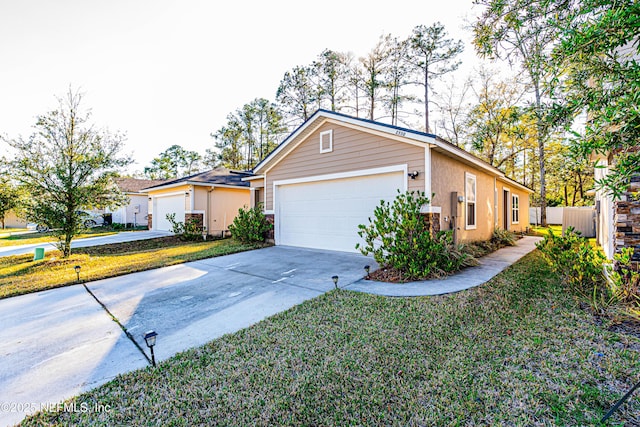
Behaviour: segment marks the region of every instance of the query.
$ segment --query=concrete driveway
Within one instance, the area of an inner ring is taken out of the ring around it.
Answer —
[[[159,231],[131,231],[129,232],[121,232],[105,236],[92,237],[88,238],[78,239],[72,241],[72,248],[86,247],[91,246],[126,242],[138,240],[142,240],[173,235],[169,232]],[[44,247],[45,251],[57,250],[53,241],[46,243],[9,246],[5,247],[0,247],[0,257],[4,256],[21,255],[34,252],[35,247]]]
[[[278,246],[87,283],[87,288],[126,329],[141,347],[147,351],[142,335],[151,328],[157,332],[156,359],[163,360],[180,351],[203,344],[224,334],[236,331],[311,298],[318,296],[334,287],[331,277],[338,274],[340,288],[362,279],[365,264],[375,267],[374,260],[357,254],[303,249]],[[18,422],[27,414],[40,409],[45,403],[55,403],[106,382],[118,374],[149,365],[145,357],[106,311],[81,285],[0,300],[0,358],[0,426]]]

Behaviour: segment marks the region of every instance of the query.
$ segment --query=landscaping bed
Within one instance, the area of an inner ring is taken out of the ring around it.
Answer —
[[[103,411],[39,413],[23,422],[23,426],[49,425],[425,425],[599,425],[599,420],[615,402],[640,379],[640,340],[633,335],[612,331],[612,321],[594,318],[560,282],[538,252],[534,251],[481,287],[459,293],[434,297],[390,298],[340,290],[332,291],[252,326],[176,356],[152,367],[119,376],[103,386],[70,400],[70,407],[109,408]],[[640,425],[640,399],[635,395],[614,414],[611,425]]]
[[[240,243],[232,239],[185,242],[174,236],[74,249],[68,259],[60,258],[60,251],[48,251],[43,260],[33,262],[33,254],[0,257],[0,298],[4,298],[78,283],[78,276],[74,270],[74,266],[80,266],[80,281],[98,280],[130,273],[249,250],[259,248],[265,245]]]

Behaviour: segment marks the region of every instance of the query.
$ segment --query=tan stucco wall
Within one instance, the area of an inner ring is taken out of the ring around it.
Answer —
[[[207,229],[209,234],[216,235],[227,230],[229,225],[237,215],[239,209],[250,205],[250,192],[249,188],[245,189],[233,189],[217,187],[211,192],[210,201],[210,208],[207,220]]]
[[[197,186],[193,186],[194,201],[194,205],[193,210],[196,211],[202,211],[206,210],[207,204],[207,194],[211,189],[211,187]],[[188,210],[191,208],[187,206]]]
[[[409,172],[416,170],[420,173],[416,180],[408,179],[408,190],[425,191],[424,177],[425,173],[424,161],[425,157],[425,147],[412,145],[381,136],[332,123],[325,123],[307,137],[274,167],[266,172],[265,210],[273,210],[273,181],[346,172],[406,164]],[[333,151],[326,153],[320,153],[319,137],[321,132],[325,131],[333,129]],[[264,184],[252,180],[251,185],[255,187]]]
[[[432,190],[435,194],[432,201],[432,205],[441,207],[441,229],[446,230],[450,229],[452,213],[451,198],[451,192],[457,192],[459,196],[465,196],[465,173],[470,173],[476,176],[476,229],[466,229],[465,203],[457,203],[458,217],[455,221],[458,228],[458,240],[465,241],[488,240],[494,231],[494,177],[481,170],[465,164],[443,154],[432,150]]]

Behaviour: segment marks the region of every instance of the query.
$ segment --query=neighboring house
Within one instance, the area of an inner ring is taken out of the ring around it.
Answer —
[[[207,234],[216,236],[221,235],[228,230],[229,225],[237,215],[239,209],[250,205],[250,195],[249,184],[241,180],[248,174],[221,169],[216,169],[169,181],[144,189],[148,194],[148,225],[150,230],[171,231],[172,227],[167,218],[167,214],[175,214],[175,221],[184,222],[192,218],[196,219],[200,225],[204,226]]]
[[[18,217],[14,211],[10,210],[5,214],[4,223],[5,228],[27,228],[27,221],[22,218]]]
[[[259,164],[254,169],[255,176],[244,179],[251,184],[252,206],[262,202],[266,214],[274,224],[274,239],[276,244],[355,252],[355,246],[360,240],[357,233],[359,224],[366,224],[381,200],[392,201],[399,191],[413,190],[423,192],[429,197],[433,194],[432,202],[422,209],[433,230],[455,229],[458,241],[489,240],[495,227],[522,232],[529,226],[529,196],[532,190],[506,177],[503,172],[437,136],[319,109]]]
[[[116,178],[115,181],[118,187],[129,199],[128,204],[112,210],[107,208],[104,213],[112,213],[112,223],[121,224],[134,227],[148,224],[147,215],[148,217],[148,193],[142,189],[164,183],[167,180],[156,180],[129,178]]]

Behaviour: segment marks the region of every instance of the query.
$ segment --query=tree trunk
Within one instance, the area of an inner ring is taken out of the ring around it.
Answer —
[[[579,187],[580,196],[581,200],[584,200],[584,192],[582,176],[580,171],[578,171],[578,175]]]
[[[429,123],[429,109],[428,86],[428,82],[429,74],[428,67],[425,67],[424,82],[424,87],[425,109],[425,132],[428,133],[430,132]]]
[[[546,198],[546,184],[545,156],[545,142],[543,125],[541,116],[542,114],[541,98],[539,86],[539,82],[537,80],[534,84],[536,107],[537,137],[538,142],[539,158],[540,182],[540,197],[541,219],[541,226],[546,228],[547,224],[546,209],[547,205]]]

